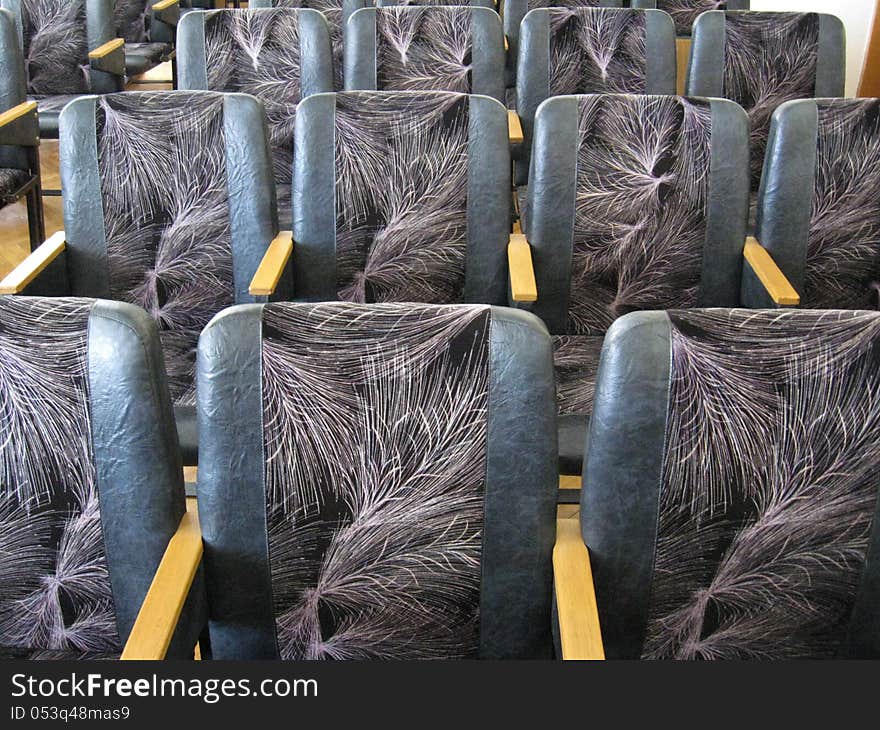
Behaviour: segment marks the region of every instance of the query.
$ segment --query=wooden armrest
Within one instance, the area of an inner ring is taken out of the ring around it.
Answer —
[[[203,554],[203,544],[194,500],[187,500],[187,509],[175,533],[170,540],[143,602],[122,654],[121,660],[152,660],[164,658],[169,646]]]
[[[179,4],[179,0],[160,0],[162,1],[153,4],[151,9],[155,12],[159,12],[167,10],[172,7]]]
[[[537,289],[530,245],[525,235],[521,233],[519,224],[515,224],[514,232],[510,234],[508,248],[508,259],[511,293],[512,298],[514,302],[537,302]]]
[[[509,51],[509,40],[505,33],[504,38],[504,48],[505,52]]]
[[[750,236],[746,240],[743,253],[746,260],[757,277],[773,301],[779,306],[796,306],[800,304],[800,298],[798,293],[790,283],[766,249],[755,238]]]
[[[249,293],[254,296],[267,296],[273,294],[293,250],[292,231],[281,231],[268,247],[260,264],[251,281],[249,288]]]
[[[582,540],[579,519],[557,519],[557,535],[553,555],[554,578],[561,645],[564,660],[605,659],[598,611],[588,551]]]
[[[0,128],[7,126],[32,113],[36,116],[37,110],[37,101],[28,101],[17,105],[0,114]]]
[[[99,61],[105,58],[115,51],[120,49],[124,49],[125,41],[123,38],[115,38],[90,51],[88,55],[90,61]]]
[[[509,140],[510,144],[522,144],[524,140],[524,136],[520,119],[517,113],[512,110],[507,110],[508,122]]]
[[[27,101],[17,105],[0,114],[0,145],[24,146],[33,147],[39,144],[38,106],[36,101]]]
[[[65,250],[66,244],[65,234],[62,230],[55,233],[29,255],[0,282],[0,294],[19,294]]]

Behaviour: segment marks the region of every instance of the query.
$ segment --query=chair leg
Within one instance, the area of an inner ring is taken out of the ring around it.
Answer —
[[[26,199],[30,248],[32,252],[39,247],[46,238],[44,213],[42,203],[42,193],[40,184],[38,182],[27,192]]]

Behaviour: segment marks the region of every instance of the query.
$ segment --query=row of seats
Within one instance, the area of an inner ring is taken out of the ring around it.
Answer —
[[[554,602],[564,658],[766,658],[877,657],[880,649],[880,519],[876,519],[880,477],[880,314],[873,312],[699,309],[631,313],[612,324],[603,350],[580,521],[561,520],[555,537],[556,448],[552,343],[536,316],[503,306],[328,303],[245,304],[225,310],[208,324],[198,343],[199,514],[186,513],[171,401],[155,321],[136,306],[92,299],[0,297],[2,525],[0,547],[17,565],[0,598],[0,645],[6,658],[185,658],[198,639],[202,659],[354,659],[551,658],[553,651],[551,612]]]

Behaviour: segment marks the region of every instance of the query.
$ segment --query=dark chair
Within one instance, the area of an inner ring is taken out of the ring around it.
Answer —
[[[507,246],[510,227],[510,173],[506,109],[496,99],[445,92],[363,92],[312,95],[301,102],[296,117],[293,192],[294,277],[296,297],[310,301],[346,300],[358,302],[507,303]]]
[[[297,107],[303,97],[315,93],[333,91],[332,55],[327,24],[322,14],[312,9],[274,9],[201,11],[187,13],[180,23],[178,37],[179,88],[249,93],[261,101],[266,111],[281,228],[291,228],[291,186],[294,122]]]
[[[41,293],[98,296],[140,304],[158,324],[185,464],[197,464],[194,377],[196,344],[200,332],[215,313],[236,302],[260,301],[256,295],[290,296],[289,280],[283,265],[290,253],[290,235],[278,232],[264,111],[257,100],[246,95],[205,92],[129,92],[75,100],[62,113],[60,158],[64,198],[65,231],[53,236],[0,283],[0,293]],[[274,268],[267,287],[259,270],[264,255]]]
[[[749,10],[750,0],[655,0],[655,8],[666,12],[671,16],[675,25],[676,35],[681,38],[691,36],[694,22],[703,12],[719,10]]]
[[[803,659],[880,658],[880,401],[880,313],[834,311],[766,311],[713,309],[629,314],[608,331],[600,365],[581,502],[580,585],[557,597],[563,655],[583,659],[598,653],[577,639],[587,629],[600,636],[608,659]],[[588,595],[590,566],[599,610],[575,599],[576,590]]]
[[[594,403],[594,384],[605,332],[619,316],[638,310],[739,305],[743,271],[757,270],[762,277],[785,281],[765,251],[754,242],[745,248],[748,200],[748,125],[746,115],[736,104],[724,100],[642,95],[585,95],[550,98],[538,112],[526,216],[526,236],[534,261],[538,300],[526,306],[543,319],[554,338],[559,412],[560,472],[568,476],[580,474],[586,433]],[[789,286],[772,292],[780,304],[795,304],[798,296]]]
[[[751,129],[751,154],[752,190],[757,191],[773,111],[785,101],[802,98],[843,96],[845,83],[845,35],[842,22],[835,16],[816,13],[792,13],[729,11],[711,11],[701,15],[695,23],[687,84],[687,94],[697,96],[723,97],[737,102],[748,112]]]
[[[113,20],[118,34],[125,39],[125,59],[126,73],[129,77],[138,76],[167,61],[174,61],[174,44],[177,24],[180,17],[180,0],[115,0]]]
[[[772,254],[779,266],[802,295],[802,305],[809,308],[878,309],[880,285],[880,99],[821,99],[792,101],[782,105],[774,114],[758,199],[756,237]],[[750,280],[744,294],[754,306],[765,306],[764,296]]]
[[[217,316],[200,337],[198,366],[199,424],[202,436],[199,497],[209,591],[213,656],[218,659],[375,659],[552,658],[551,610],[556,474],[551,346],[544,326],[531,315],[506,308],[404,304],[334,304],[276,304],[235,307]]]
[[[162,580],[160,565],[168,565],[169,544],[189,561],[189,580],[179,581],[179,619],[165,631],[156,631],[148,638],[165,646],[155,657],[190,658],[208,617],[200,566],[201,540],[192,536],[194,516],[186,512],[182,471],[157,329],[145,312],[129,304],[87,299],[3,296],[0,303],[0,485],[0,657],[7,659],[100,659],[139,654],[136,621],[155,576]]]
[[[0,209],[25,197],[26,201],[30,247],[33,251],[45,238],[39,153],[39,133],[36,102],[27,102],[23,78],[21,53],[0,57]],[[11,50],[18,44],[18,38],[13,15],[8,10],[0,9],[0,45]]]

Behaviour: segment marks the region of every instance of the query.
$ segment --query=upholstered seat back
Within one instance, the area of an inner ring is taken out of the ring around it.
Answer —
[[[551,553],[555,531],[556,453],[550,344],[545,328],[531,315],[504,308],[399,304],[365,305],[339,303],[250,305],[227,310],[207,326],[199,345],[200,510],[212,607],[211,638],[215,659],[289,659],[550,658]]]
[[[510,196],[507,116],[501,103],[487,97],[441,92],[347,92],[310,96],[300,104],[296,121],[293,200],[294,268],[296,296],[315,301],[338,299],[361,302],[403,301],[433,303],[481,302],[503,304],[507,295],[506,252],[510,220]]]
[[[880,160],[880,99],[822,99],[792,101],[781,106],[773,117],[766,160],[759,193],[756,234],[800,294],[802,306],[814,308],[877,309],[880,286],[880,182],[877,171]],[[756,285],[743,292],[758,305],[765,305]]]
[[[257,99],[244,95],[203,92],[128,92],[76,100],[63,111],[61,121],[61,161],[68,273],[72,293],[124,300],[143,306],[159,326],[172,395],[178,405],[192,404],[196,341],[201,330],[217,311],[238,301],[254,301],[248,294],[248,285],[277,229],[274,194],[263,111]],[[290,295],[285,279],[278,296]]]
[[[632,314],[617,321],[608,334],[602,356],[584,475],[581,512],[584,541],[589,547],[607,658],[760,659],[880,656],[880,531],[876,517],[880,462],[880,313],[821,311],[692,310]]]
[[[141,43],[150,41],[149,33],[150,13],[155,0],[115,0],[114,13],[114,23],[118,33],[129,43]]]
[[[529,166],[529,155],[536,112],[542,101],[554,95],[598,93],[674,94],[676,86],[676,57],[674,28],[667,14],[654,10],[590,8],[555,8],[532,10],[522,22],[517,77],[517,110],[521,119],[525,139],[523,151],[517,162],[517,184],[525,184]]]
[[[677,36],[691,36],[693,24],[702,12],[717,10],[749,10],[749,0],[656,0],[655,5],[656,9],[666,12],[672,17],[675,27]]]
[[[730,11],[711,11],[701,15],[694,26],[693,43],[687,85],[688,95],[728,98],[740,104],[749,114],[751,134],[752,189],[757,190],[773,111],[783,102],[802,98],[843,96],[845,76],[845,35],[840,18],[827,14]]]
[[[505,63],[504,40],[500,18],[495,11],[479,7],[449,6],[426,6],[422,7],[386,7],[361,9],[350,17],[346,38],[346,89],[411,90],[436,90],[489,95],[504,104],[505,94],[504,67]]]
[[[301,99],[308,94],[333,91],[333,64],[327,23],[319,12],[306,9],[260,9],[256,10],[226,10],[186,13],[180,24],[178,34],[178,71],[180,88],[251,94],[261,101],[266,111],[280,216],[287,222],[290,217],[290,191],[292,168],[294,122],[296,109]]]
[[[0,302],[0,594],[0,655],[9,658],[96,658],[118,656],[132,626],[162,555],[184,512],[184,489],[169,396],[155,326],[141,310],[127,304],[68,298],[1,297]],[[199,630],[191,609],[205,617],[203,597],[187,608],[170,656],[190,656]]]
[[[92,92],[88,68],[88,52],[114,37],[111,20],[113,0],[0,0],[0,5],[14,14],[18,27],[25,64],[27,94],[34,96],[66,95]]]

